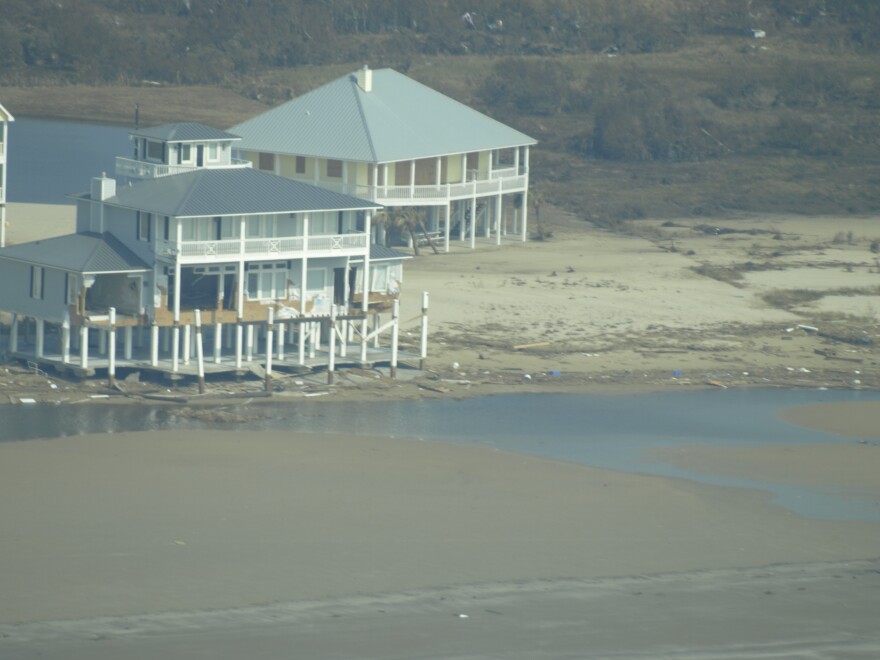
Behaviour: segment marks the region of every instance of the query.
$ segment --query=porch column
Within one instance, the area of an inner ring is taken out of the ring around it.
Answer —
[[[387,197],[388,173],[388,165],[389,164],[385,163],[381,165],[382,173],[382,180],[383,196]]]
[[[172,372],[177,373],[179,369],[180,341],[180,328],[179,323],[175,321],[172,331]]]
[[[127,361],[132,359],[133,345],[133,326],[126,326],[124,329],[124,357]]]
[[[44,352],[45,320],[38,318],[35,321],[36,330],[35,345],[35,358],[43,358]]]
[[[12,316],[10,328],[9,349],[10,353],[16,353],[18,350],[18,314],[13,312]]]
[[[328,384],[332,385],[334,382],[336,343],[336,327],[337,305],[331,304],[329,336],[328,365]]]
[[[181,279],[182,269],[179,254],[175,260],[174,269],[174,297],[173,320],[172,343],[172,372],[177,373],[179,369],[180,345],[180,307]],[[178,247],[182,244],[182,222],[178,219],[176,226],[176,238]]]
[[[424,370],[427,353],[428,321],[428,311],[429,295],[427,291],[424,291],[422,297],[422,310],[420,333],[420,370]]]
[[[61,325],[61,344],[62,362],[66,364],[70,362],[70,344],[71,340],[70,331],[70,320],[66,316]]]
[[[240,253],[237,271],[236,294],[236,312],[237,316],[235,334],[235,366],[237,370],[241,370],[242,366],[243,334],[243,328],[242,326],[243,318],[245,279],[246,274],[245,269],[246,222],[244,216],[241,216],[239,224]]]
[[[280,362],[284,360],[285,329],[286,325],[279,321],[277,324],[276,333],[277,331],[277,357]]]
[[[191,344],[192,334],[192,326],[186,323],[183,327],[183,361],[185,365],[189,364],[191,359],[192,343]]]
[[[369,304],[370,272],[370,257],[369,248],[364,253],[364,266],[361,309],[364,316],[362,323],[361,362],[365,364],[367,360],[368,328],[368,320],[367,315]],[[371,212],[367,211],[365,217],[365,229],[369,235],[371,224]]]
[[[471,220],[470,221],[470,245],[471,249],[475,249],[475,242],[477,218],[476,219],[477,211],[476,204],[477,198],[475,192],[476,188],[474,186],[474,193],[470,201],[471,206],[470,211]]]
[[[214,329],[214,361],[217,365],[221,363],[223,332],[223,323],[216,323]]]
[[[301,262],[300,285],[300,304],[299,315],[300,319],[304,319],[306,315],[307,272],[307,251],[309,232],[309,215],[304,213],[303,220],[303,250]],[[305,336],[308,326],[301,321],[298,325],[298,365],[304,365],[305,361]]]
[[[107,331],[99,328],[98,341],[98,349],[99,355],[107,355]]]
[[[415,196],[415,179],[416,163],[415,159],[410,161],[410,199],[413,200]]]
[[[495,219],[496,241],[496,245],[501,246],[502,226],[501,214],[502,212],[502,200],[503,196],[501,190],[501,181],[499,178],[499,192],[495,199]]]
[[[203,340],[201,320],[201,311],[197,308],[194,312],[196,342],[197,364],[198,390],[200,394],[205,394],[205,378],[204,361]]]
[[[521,241],[524,242],[527,240],[527,226],[528,204],[528,182],[529,160],[529,148],[527,145],[524,149],[524,173],[526,176],[526,185],[523,193],[523,197],[521,213]]]
[[[447,254],[450,250],[450,241],[451,219],[451,205],[448,192],[447,193],[447,201],[445,205],[445,218],[444,241],[444,250]]]
[[[391,348],[390,375],[392,379],[397,379],[398,348],[399,336],[399,300],[394,298],[392,308]]]
[[[80,343],[80,365],[82,369],[88,369],[89,332],[88,326],[84,324],[81,326],[80,335],[81,336]]]
[[[150,329],[150,363],[152,367],[158,366],[159,340],[159,325],[153,320]]]
[[[516,147],[514,150],[514,175],[519,177],[520,171],[519,173],[520,153],[520,147]]]
[[[272,360],[273,354],[273,335],[274,309],[270,306],[267,313],[268,315],[266,329],[265,352],[265,391],[271,391]]]
[[[116,359],[116,309],[112,307],[109,310],[109,327],[108,331],[109,339],[109,354],[108,377],[108,382],[110,387],[115,387]]]
[[[248,363],[252,362],[253,358],[254,342],[254,325],[250,322],[246,327],[246,348],[245,346],[246,354],[245,359]]]

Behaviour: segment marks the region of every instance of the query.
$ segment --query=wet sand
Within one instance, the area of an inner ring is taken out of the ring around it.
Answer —
[[[880,606],[876,562],[850,564],[878,556],[880,524],[805,519],[768,503],[764,492],[705,486],[682,480],[620,473],[478,447],[395,439],[268,433],[173,432],[72,437],[0,444],[0,548],[5,562],[0,580],[0,657],[25,657],[23,649],[53,657],[186,657],[180,648],[216,649],[215,657],[237,657],[235,649],[265,649],[265,658],[293,643],[308,657],[515,657],[570,657],[591,646],[612,653],[665,648],[685,654],[696,649],[727,649],[725,657],[760,657],[731,651],[752,640],[758,645],[837,644],[830,657],[873,657],[841,654],[866,643],[875,656],[880,647],[872,617],[854,617],[846,601],[874,609]],[[824,634],[817,636],[804,611],[821,618]],[[880,449],[864,460],[878,473]],[[639,634],[623,634],[637,619]],[[793,575],[812,576],[801,585]],[[471,625],[460,638],[458,625]],[[761,621],[762,610],[776,622]]]

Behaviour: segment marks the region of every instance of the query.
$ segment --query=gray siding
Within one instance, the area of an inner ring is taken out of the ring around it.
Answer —
[[[65,290],[66,280],[64,271],[44,268],[43,299],[31,298],[31,265],[9,261],[0,261],[0,279],[4,284],[0,289],[0,309],[10,312],[55,322],[62,322],[66,308],[65,301]]]

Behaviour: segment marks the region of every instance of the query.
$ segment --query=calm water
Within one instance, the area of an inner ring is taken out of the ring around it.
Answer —
[[[129,128],[84,123],[29,119],[18,117],[8,125],[9,137],[7,165],[7,202],[67,204],[74,202],[65,195],[89,190],[91,178],[104,172],[112,176],[115,170],[115,156],[129,156],[132,149],[128,136]]]
[[[879,392],[796,390],[705,391],[619,396],[583,395],[504,395],[455,401],[325,402],[267,403],[233,406],[254,419],[231,426],[219,426],[175,417],[163,408],[131,406],[7,406],[0,409],[3,419],[0,440],[56,437],[73,434],[172,429],[226,429],[280,431],[291,430],[362,435],[398,436],[487,446],[612,469],[689,478],[703,483],[770,490],[776,502],[803,515],[823,518],[880,520],[880,503],[850,493],[826,492],[811,488],[713,476],[685,471],[672,465],[647,461],[642,454],[643,449],[676,445],[701,444],[732,446],[815,443],[855,443],[857,439],[804,429],[782,421],[776,413],[782,408],[813,403],[880,399]]]

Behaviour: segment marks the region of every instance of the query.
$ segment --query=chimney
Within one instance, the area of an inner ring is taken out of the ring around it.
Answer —
[[[95,201],[102,201],[114,196],[116,193],[116,183],[115,179],[106,177],[106,173],[102,173],[101,177],[95,177],[92,179],[91,192],[91,199]]]
[[[359,86],[363,91],[368,93],[372,91],[372,72],[366,64],[362,69],[357,72],[357,82]]]

